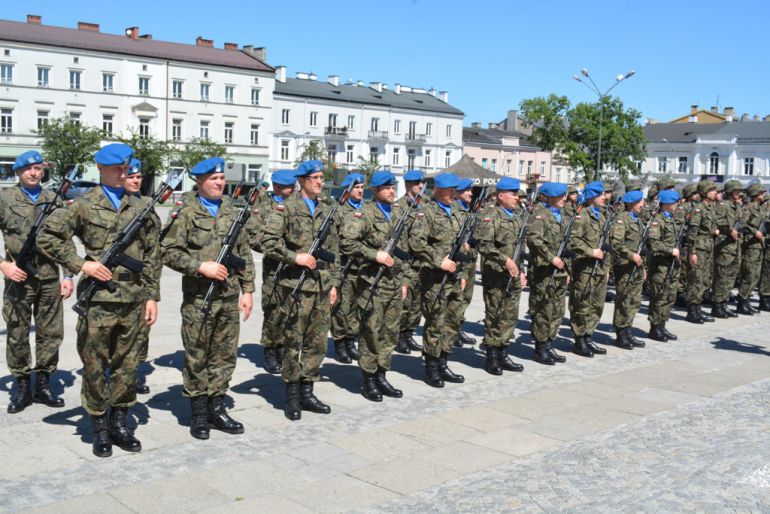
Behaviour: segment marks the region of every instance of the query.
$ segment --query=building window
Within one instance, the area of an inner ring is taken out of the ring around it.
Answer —
[[[481,166],[485,169],[487,168],[488,162],[487,158],[482,158],[482,161]]]
[[[370,147],[370,152],[369,157],[370,163],[378,163],[379,159],[379,152],[377,147]]]
[[[7,108],[2,108],[0,111],[0,133],[8,134],[13,132],[13,109]]]
[[[491,162],[491,171],[496,172],[497,159],[492,159]]]
[[[114,74],[110,73],[102,73],[103,85],[103,92],[113,92],[114,80]]]
[[[181,99],[182,98],[182,94],[183,82],[179,80],[174,80],[172,83],[172,94],[173,98],[177,99]]]
[[[224,142],[227,144],[232,144],[233,140],[234,122],[225,122],[224,135]]]
[[[520,160],[519,162],[518,171],[518,175],[519,177],[523,176],[524,172],[524,160]]]
[[[400,120],[395,120],[394,123],[394,134],[400,134]]]
[[[78,112],[69,112],[69,117],[71,121],[75,124],[79,126],[81,125],[81,119],[82,113]]]
[[[182,119],[172,119],[172,140],[177,142],[182,140]]]
[[[658,157],[658,172],[661,173],[666,173],[667,171],[667,157]]]
[[[254,146],[260,145],[259,144],[259,135],[260,125],[258,124],[251,124],[250,131],[250,144]]]
[[[228,103],[233,103],[234,101],[234,86],[226,86],[225,89],[225,102]]]
[[[555,180],[556,182],[560,182],[561,180],[561,168],[559,167],[558,166],[555,170]]]
[[[685,156],[680,156],[678,159],[678,173],[683,173],[681,174],[687,173],[688,165],[688,158]]]
[[[149,95],[149,80],[151,80],[147,77],[139,77],[138,87],[139,91],[139,95],[141,95],[145,96]]]
[[[744,170],[743,170],[745,175],[753,175],[754,173],[754,158],[752,157],[748,157],[744,159]]]
[[[148,138],[150,135],[150,118],[140,117],[139,120],[139,134],[141,138]]]
[[[37,131],[41,130],[48,123],[49,117],[50,112],[46,110],[37,110]]]
[[[327,148],[329,159],[332,163],[336,162],[337,146],[335,145],[329,145]]]
[[[432,123],[427,123],[426,126],[426,136],[430,136],[432,133]]]
[[[372,118],[371,121],[370,131],[379,131],[379,118]]]
[[[425,151],[424,160],[424,166],[426,167],[430,167],[431,165],[431,150],[427,150]]]
[[[409,136],[414,137],[417,132],[417,122],[415,121],[410,121],[409,124],[408,128],[408,132]]]
[[[200,85],[200,100],[205,102],[209,102],[210,84],[202,83]]]
[[[249,164],[247,169],[248,173],[248,180],[252,182],[257,182],[261,178],[262,170],[262,164]]]
[[[289,141],[287,140],[282,140],[281,143],[281,148],[280,153],[282,162],[283,161],[289,161]]]
[[[104,114],[103,116],[102,129],[105,135],[112,136],[113,132],[113,125],[114,115],[110,114]]]
[[[506,161],[506,165],[505,174],[509,176],[511,175],[512,169],[512,161],[513,160],[509,159],[507,160]]]
[[[415,166],[416,155],[414,149],[408,149],[407,152],[407,168],[412,170]]]
[[[289,124],[290,116],[290,110],[288,109],[282,109],[281,118],[281,122],[284,126]]]
[[[546,168],[546,163],[545,161],[541,161],[540,164],[540,172],[539,172],[541,176],[545,176]]]
[[[0,65],[0,81],[4,84],[13,84],[13,72],[14,64],[9,64],[4,63]]]
[[[446,151],[445,154],[445,167],[449,167],[451,164],[451,151]]]
[[[328,127],[335,128],[337,127],[337,114],[333,113],[330,113],[328,117]]]
[[[46,67],[37,67],[37,80],[38,86],[43,87],[49,87],[49,78],[50,68]]]
[[[400,150],[399,148],[395,148],[393,149],[392,160],[392,165],[397,166],[400,164]]]
[[[353,163],[354,155],[354,146],[352,145],[347,145],[346,152],[346,162],[347,164],[351,164]]]
[[[75,70],[70,70],[69,75],[69,79],[70,89],[79,90],[81,89],[81,80],[82,72]]]
[[[259,105],[260,103],[260,92],[261,90],[256,88],[252,88],[251,91],[251,104],[254,105]]]
[[[452,127],[451,125],[447,125],[446,128],[446,137],[451,137],[452,131]]]
[[[719,174],[719,154],[716,152],[712,152],[709,157],[709,173],[714,174]]]
[[[202,139],[209,139],[209,128],[210,122],[206,120],[204,120],[200,122],[200,130],[199,137]]]
[[[317,121],[318,117],[318,113],[314,111],[313,111],[311,112],[310,113],[310,127],[317,127],[318,125]]]
[[[355,116],[351,115],[350,114],[347,118],[347,127],[349,131],[355,130]]]
[[[533,161],[528,161],[527,164],[527,176],[530,176],[532,172],[533,166]]]

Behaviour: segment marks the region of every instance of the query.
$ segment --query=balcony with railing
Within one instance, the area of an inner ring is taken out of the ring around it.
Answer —
[[[405,136],[406,143],[414,145],[421,145],[425,144],[426,140],[426,134],[408,133]]]
[[[324,134],[326,139],[345,139],[348,135],[348,127],[336,127],[328,126],[324,128]]]
[[[371,141],[388,141],[388,131],[370,130],[368,133],[368,139]]]

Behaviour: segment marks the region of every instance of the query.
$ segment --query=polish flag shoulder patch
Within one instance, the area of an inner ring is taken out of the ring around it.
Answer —
[[[653,226],[658,226],[658,223],[657,222],[653,222],[652,225]]]
[[[701,212],[700,211],[700,209],[696,208],[695,211],[697,213]]]
[[[542,216],[540,215],[538,215],[534,218],[537,220],[541,220],[542,218]]]
[[[276,210],[279,211],[283,211],[285,210],[285,206],[281,204],[277,204],[275,207]]]
[[[355,212],[354,215],[355,218],[360,218],[362,217],[362,213],[358,212]]]
[[[417,216],[418,218],[422,218],[424,217],[424,213],[420,213],[422,212],[418,213],[417,212]]]
[[[621,220],[617,220],[616,223],[619,224],[623,224],[623,221]]]
[[[178,215],[178,211],[175,211],[171,213],[169,217],[172,219],[177,219]]]
[[[491,221],[491,218],[487,217],[486,216],[483,220],[484,223],[487,223]]]

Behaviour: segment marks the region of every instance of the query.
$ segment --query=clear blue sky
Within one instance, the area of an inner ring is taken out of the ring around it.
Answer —
[[[602,89],[611,86],[615,76],[634,68],[636,75],[613,90],[628,105],[661,122],[687,113],[691,104],[706,106],[733,106],[738,113],[770,115],[770,63],[766,25],[770,17],[770,1],[646,1],[550,0],[530,1],[450,0],[328,1],[218,1],[136,0],[128,2],[33,0],[14,2],[3,0],[2,18],[23,21],[28,13],[42,15],[44,24],[74,27],[78,21],[101,23],[102,32],[119,33],[134,24],[157,39],[193,43],[197,35],[212,39],[219,48],[225,41],[267,47],[267,60],[270,65],[286,65],[291,77],[297,71],[316,72],[320,79],[335,73],[345,80],[380,81],[449,91],[449,102],[466,113],[466,123],[498,121],[524,98],[554,93],[566,95],[574,102],[596,100],[590,91],[570,77],[585,66]]]

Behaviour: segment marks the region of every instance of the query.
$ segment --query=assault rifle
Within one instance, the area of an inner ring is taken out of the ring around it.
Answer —
[[[583,206],[579,204],[572,216],[571,216],[563,233],[556,256],[561,259],[567,250],[567,246],[570,238],[574,223]],[[555,265],[549,280],[548,287],[550,288],[553,286],[556,274],[559,270],[555,267]]]
[[[646,243],[649,237],[649,230],[653,222],[655,216],[659,210],[659,202],[656,202],[655,206],[652,210],[650,217],[648,221],[645,225],[643,230],[637,250],[635,253],[641,256],[644,255]],[[638,269],[643,267],[643,263],[642,265],[634,267],[631,272],[628,279],[629,284],[633,279]]]
[[[16,256],[15,261],[16,266],[21,269],[29,276],[35,276],[38,272],[37,268],[34,263],[36,253],[36,241],[46,219],[56,208],[56,201],[61,198],[63,200],[65,194],[74,181],[78,174],[78,165],[76,165],[59,186],[55,194],[55,199],[49,202],[44,202],[38,205],[43,207],[34,222],[19,252]],[[13,303],[18,302],[18,288],[21,283],[11,281],[9,286],[5,290],[4,297]]]
[[[182,179],[182,174],[169,174],[166,179],[160,186],[158,190],[144,209],[134,216],[121,231],[112,244],[101,258],[99,262],[111,271],[120,265],[135,273],[140,273],[143,269],[143,263],[125,255],[125,252],[134,241],[147,222],[150,214],[156,204],[164,202],[173,192]],[[118,288],[112,280],[101,281],[90,276],[81,281],[80,287],[81,291],[73,308],[80,317],[87,317],[91,300],[98,289],[105,288],[113,294]]]
[[[679,263],[682,256],[681,253],[683,241],[690,224],[691,217],[695,207],[694,202],[686,212],[685,219],[680,227],[677,235],[676,246],[675,246],[680,252],[679,258],[673,258],[668,270],[665,280],[669,281],[672,279],[675,268]]]
[[[605,252],[605,253],[610,250],[606,242],[611,227],[618,210],[618,208],[620,201],[618,197],[608,209],[605,221],[600,235],[598,248]],[[600,262],[604,262],[604,259],[596,259],[589,277],[589,284],[590,284],[598,270]]]
[[[520,228],[515,245],[513,254],[511,258],[518,265],[526,236],[528,220],[536,205],[537,192],[536,188],[533,188],[532,195],[528,198],[529,202],[528,206],[524,211],[520,220]],[[504,292],[504,298],[510,297],[512,293],[514,277],[509,276],[506,285]]]

